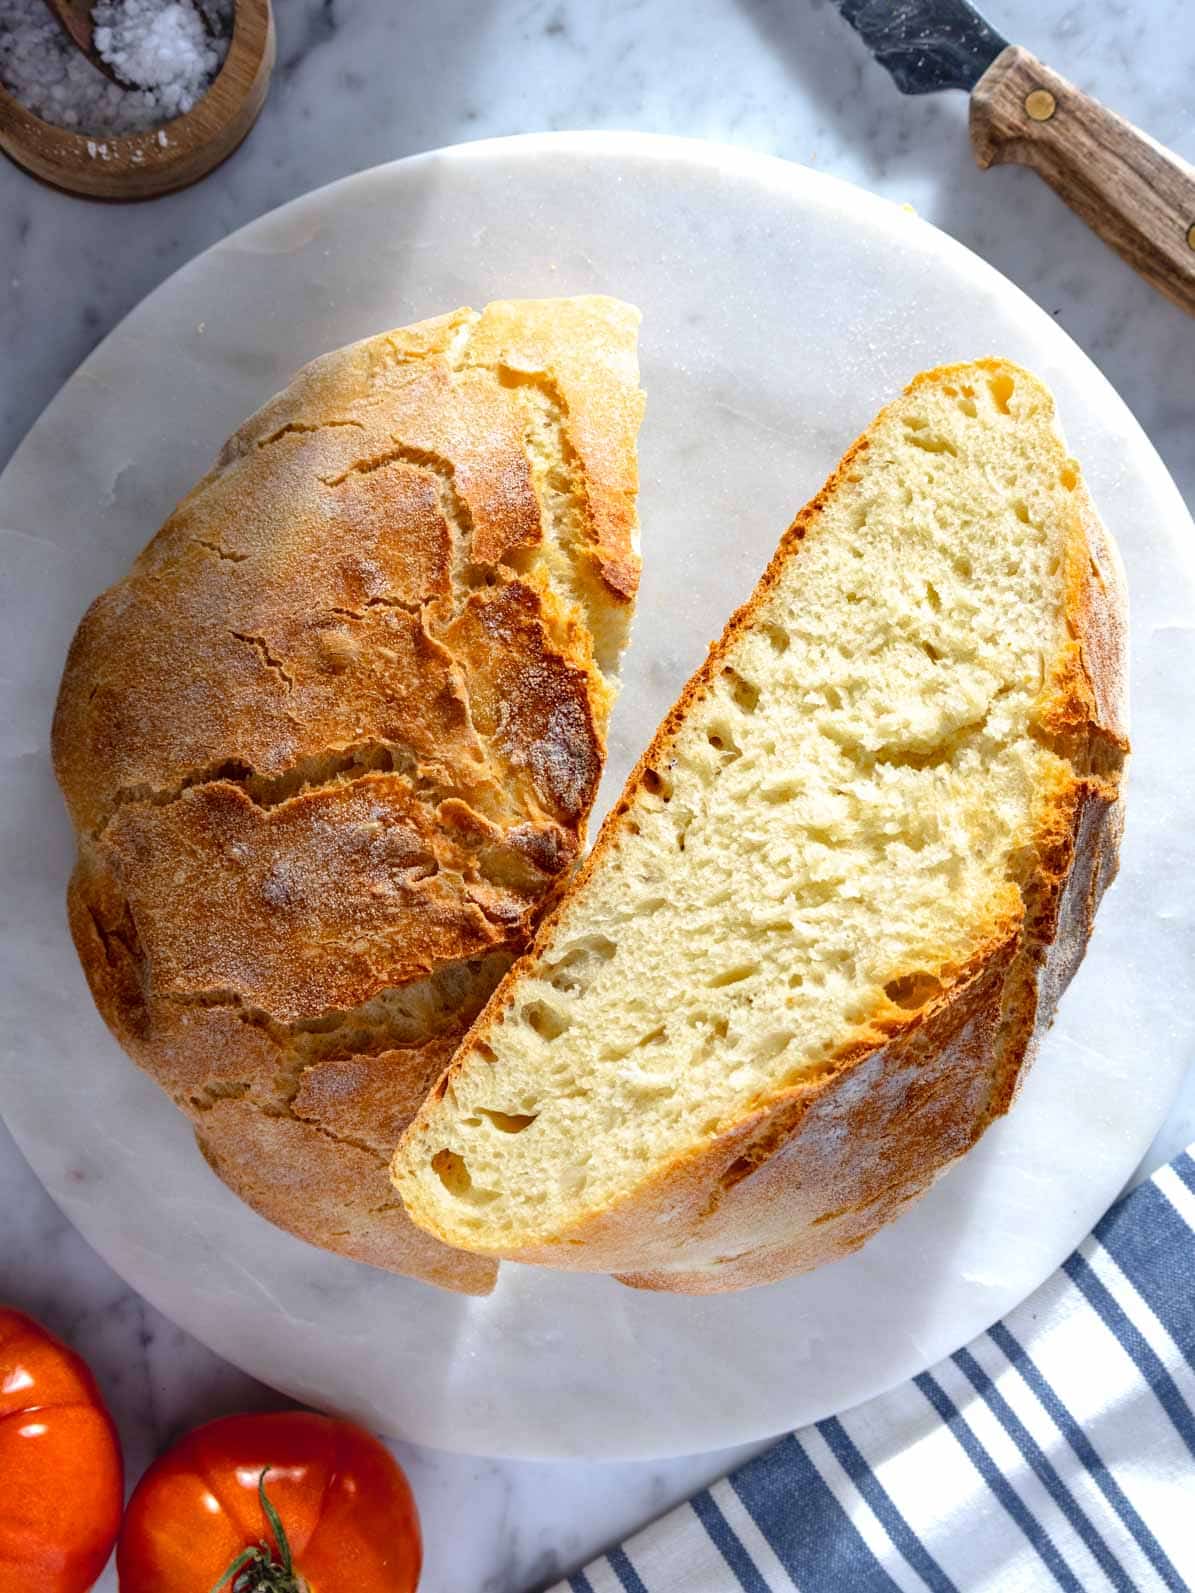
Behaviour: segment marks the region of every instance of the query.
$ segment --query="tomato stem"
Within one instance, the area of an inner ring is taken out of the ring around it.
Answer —
[[[230,1593],[310,1593],[306,1581],[295,1573],[292,1554],[286,1532],[278,1512],[266,1493],[265,1482],[270,1469],[267,1465],[261,1472],[258,1483],[258,1495],[264,1518],[273,1536],[278,1558],[274,1559],[274,1548],[263,1538],[257,1545],[248,1547],[237,1555],[210,1593],[219,1593],[228,1586]]]

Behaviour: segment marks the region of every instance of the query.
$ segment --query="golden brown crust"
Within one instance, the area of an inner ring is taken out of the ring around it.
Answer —
[[[699,1231],[701,1243],[690,1252],[683,1227],[673,1248],[651,1246],[669,1265],[622,1275],[631,1286],[706,1294],[758,1285],[834,1260],[859,1246],[929,1184],[940,1168],[969,1149],[990,1093],[1005,976],[1015,948],[1015,934],[992,946],[974,974],[954,986],[950,995],[919,1014],[885,1045],[863,1038],[855,1055],[840,1056],[827,1074],[767,1106],[751,1124],[738,1125],[732,1145],[717,1142],[685,1165],[676,1182],[694,1202],[712,1189],[688,1234]]]
[[[493,1266],[438,1247],[409,1224],[385,1177],[386,1153],[579,849],[603,762],[611,686],[596,662],[588,607],[560,578],[556,548],[603,579],[602,615],[624,631],[636,584],[634,442],[642,407],[635,357],[637,313],[612,299],[499,303],[387,333],[316,360],[240,429],[121,581],[92,604],[71,645],[54,720],[53,760],[81,845],[70,897],[71,927],[98,1006],[120,1040],[193,1119],[208,1161],[259,1211],[314,1242],[455,1288],[490,1287]],[[314,1034],[341,1034],[343,1043],[315,1046]],[[544,437],[556,474],[544,480]]]
[[[319,1245],[379,1268],[394,1270],[397,1257],[403,1272],[457,1293],[482,1294],[493,1288],[494,1263],[447,1247],[411,1224],[396,1193],[385,1190],[376,1155],[303,1120],[283,1115],[264,1114],[240,1099],[218,1100],[195,1126],[197,1145],[214,1172],[246,1203],[272,1223],[307,1237],[317,1213]],[[355,1185],[359,1193],[348,1199],[345,1191]]]
[[[1120,562],[1075,471],[1073,525],[1063,573],[1067,637],[1034,710],[1034,733],[1060,756],[1052,786],[1043,795],[1020,875],[996,898],[980,952],[967,969],[942,970],[941,993],[911,1013],[889,1002],[817,1076],[772,1095],[727,1130],[651,1172],[630,1195],[547,1243],[501,1253],[510,1259],[569,1269],[616,1272],[631,1286],[707,1294],[763,1284],[839,1257],[857,1247],[973,1144],[994,1117],[1007,1110],[1032,1053],[1084,951],[1100,897],[1114,876],[1122,816],[1120,781],[1126,751],[1127,606]],[[748,602],[735,613],[645,751],[576,879],[579,884],[619,842],[622,821],[650,771],[667,765],[674,735],[694,702],[712,686],[731,646],[755,616],[786,563],[870,442],[864,433],[790,528]],[[530,952],[516,962],[478,1019],[468,1040],[484,1040],[552,934],[559,908],[542,922]],[[974,371],[971,367],[943,367],[920,376],[907,391]],[[978,361],[989,374],[1026,375],[1005,361]],[[432,1092],[437,1099],[448,1090],[458,1061]],[[407,1133],[410,1144],[425,1130],[419,1117]]]

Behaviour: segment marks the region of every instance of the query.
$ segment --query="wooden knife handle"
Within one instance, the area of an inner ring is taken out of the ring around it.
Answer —
[[[970,136],[979,166],[1015,162],[1032,167],[1091,228],[1156,288],[1189,313],[1195,314],[1195,169],[1017,46],[1009,46],[998,56],[973,89],[970,104]]]

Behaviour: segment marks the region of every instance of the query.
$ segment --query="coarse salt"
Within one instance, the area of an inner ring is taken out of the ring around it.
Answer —
[[[42,0],[0,0],[0,83],[36,116],[69,130],[102,135],[130,134],[155,128],[191,109],[218,71],[226,55],[233,24],[233,0],[129,0],[99,0],[92,9],[97,51],[123,82],[117,85],[100,73],[70,41],[48,13]],[[88,146],[88,155],[109,158],[104,145]]]

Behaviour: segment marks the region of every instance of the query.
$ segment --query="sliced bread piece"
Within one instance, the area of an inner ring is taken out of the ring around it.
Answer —
[[[990,359],[928,372],[882,413],[791,527],[751,599],[736,613],[643,756],[574,887],[494,995],[450,1068],[401,1141],[392,1172],[414,1221],[455,1247],[550,1266],[617,1273],[638,1286],[704,1293],[758,1284],[835,1259],[862,1243],[1009,1108],[1019,1077],[1084,951],[1096,905],[1115,870],[1125,738],[1125,598],[1119,562],[1057,429],[1049,391],[1015,365]]]

